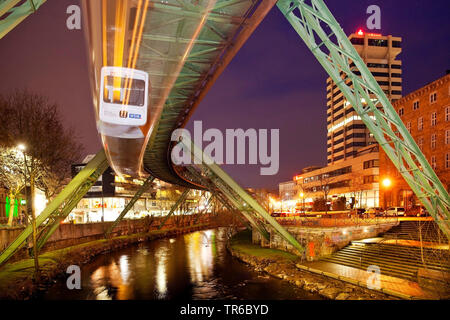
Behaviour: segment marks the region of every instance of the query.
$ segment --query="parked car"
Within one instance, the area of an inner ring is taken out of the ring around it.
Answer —
[[[386,216],[405,216],[405,208],[403,207],[389,207],[385,212]]]
[[[382,216],[384,213],[382,208],[380,207],[373,207],[369,208],[364,212],[369,215]]]

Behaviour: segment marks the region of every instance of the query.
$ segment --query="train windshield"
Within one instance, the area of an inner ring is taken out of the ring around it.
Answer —
[[[104,80],[104,102],[117,104],[139,106],[144,106],[145,98],[145,81],[140,79],[126,78],[114,76],[106,76]]]

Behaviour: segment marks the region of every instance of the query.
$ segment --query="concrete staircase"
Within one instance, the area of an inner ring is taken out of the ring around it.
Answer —
[[[420,233],[422,237],[422,241],[427,242],[442,242],[446,243],[446,237],[434,221],[401,221],[399,225],[392,228],[384,234],[384,238],[389,239],[413,240],[420,241]]]
[[[420,241],[419,230],[421,230],[422,237],[422,241],[436,243],[439,241],[446,243],[446,237],[439,229],[434,221],[402,221],[399,225],[392,228],[383,235],[383,238],[373,239],[374,241],[354,241],[339,251],[328,257],[321,260],[365,270],[371,265],[375,265],[379,267],[382,274],[405,279],[417,282],[417,274],[419,269],[424,268],[442,272],[450,272],[450,251],[441,249],[427,248],[422,249],[418,246],[414,246],[400,245],[392,243],[392,239]],[[391,243],[384,243],[387,241]]]

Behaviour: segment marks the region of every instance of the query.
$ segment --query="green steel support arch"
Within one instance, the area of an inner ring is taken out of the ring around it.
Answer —
[[[41,7],[47,0],[29,0],[25,2],[19,6],[15,6],[22,1],[20,0],[2,0],[0,4],[0,18],[4,15],[9,12],[10,14],[6,17],[0,20],[0,40],[9,32],[31,14]]]
[[[172,207],[168,214],[166,215],[158,228],[159,229],[160,229],[164,226],[168,219],[175,211],[179,206],[186,198],[190,190],[191,189],[185,189],[174,205]]]
[[[208,199],[206,204],[205,205],[204,211],[203,209],[201,213],[200,211],[195,218],[193,222],[194,226],[195,224],[198,220],[201,215],[205,213],[206,213],[209,208],[211,203],[214,196],[213,192],[210,197]]]
[[[249,222],[264,238],[268,240],[270,239],[270,235],[267,231],[264,226],[260,224],[257,218],[252,216],[252,212],[248,212],[245,210],[243,210],[243,206],[227,188],[211,178],[209,179],[203,176],[192,167],[188,165],[187,169],[191,174],[199,180],[203,182],[210,190],[218,189],[223,196],[222,201],[224,204],[230,202],[236,209],[236,211],[229,209],[233,213],[237,212],[243,215]],[[204,169],[208,170],[206,167]]]
[[[113,230],[125,216],[134,205],[144,192],[148,190],[152,184],[155,178],[151,175],[147,177],[147,178],[142,185],[122,211],[118,217],[108,229],[105,233],[105,238],[109,236],[109,235]]]
[[[406,181],[434,219],[446,236],[450,239],[449,213],[450,209],[450,198],[448,193],[408,131],[387,97],[369,70],[330,11],[322,0],[278,0],[277,6],[321,64],[355,110]],[[355,66],[349,66],[353,62]]]
[[[78,202],[73,199],[81,199],[98,179],[103,172],[108,168],[108,163],[104,151],[102,150],[84,167],[58,195],[43,211],[36,219],[36,227],[40,227],[49,219],[51,220],[50,225],[53,233],[59,225],[58,222],[55,226],[54,222],[68,215]],[[4,264],[25,242],[28,237],[32,234],[32,226],[28,225],[22,232],[0,255],[0,265]],[[45,236],[46,240],[50,237],[51,233]],[[63,206],[62,210],[59,209]]]
[[[232,206],[226,201],[221,194],[216,194],[216,197],[220,203],[224,206],[232,213],[236,215],[236,216],[243,225],[245,225],[246,228],[250,230],[251,228],[251,224],[250,226],[249,222],[242,218],[239,214],[239,212],[236,212]]]
[[[251,196],[221,168],[198,147],[186,136],[182,136],[180,141],[185,151],[193,155],[197,160],[201,161],[202,165],[223,182],[223,184],[229,188],[243,200],[244,204],[249,206],[249,210],[253,210],[266,222],[272,226],[275,231],[301,253],[305,250],[295,238],[288,232]]]

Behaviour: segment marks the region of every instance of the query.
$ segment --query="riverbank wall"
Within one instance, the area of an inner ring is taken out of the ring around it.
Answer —
[[[243,262],[249,265],[259,272],[263,272],[275,277],[289,282],[309,292],[318,294],[326,299],[339,300],[395,300],[399,298],[343,281],[325,276],[313,273],[297,267],[300,259],[297,255],[282,250],[271,248],[264,248],[252,242],[250,231],[242,231],[233,236],[227,244],[227,248],[234,257]]]
[[[379,223],[374,224],[339,227],[315,227],[283,226],[306,250],[303,257],[308,261],[315,261],[325,256],[330,255],[348,245],[351,241],[364,239],[378,236],[380,234],[385,232],[398,224],[398,221]],[[263,238],[257,230],[253,230],[252,235],[252,242],[261,246],[286,251],[299,256],[298,250],[271,228],[267,228],[271,236],[269,241]]]
[[[197,224],[188,226],[169,227],[159,230],[153,230],[149,232],[118,236],[107,239],[99,239],[56,250],[46,252],[39,256],[40,273],[38,278],[35,278],[34,269],[34,260],[29,258],[5,265],[0,270],[0,299],[19,300],[27,300],[32,298],[37,295],[40,291],[45,291],[54,281],[57,277],[67,277],[66,269],[71,265],[76,265],[80,266],[87,263],[95,257],[136,243],[174,236],[210,228],[210,224]]]
[[[60,225],[48,240],[41,250],[42,253],[97,240],[104,238],[105,233],[114,222],[99,222],[97,223],[75,224],[65,223]],[[145,233],[157,230],[162,221],[163,217],[151,217],[153,218],[135,219],[125,219],[119,222],[109,236],[113,237]],[[23,231],[24,227],[14,227],[10,228],[0,228],[0,253]],[[169,217],[161,230],[167,230],[192,226],[195,220],[195,216],[184,217],[176,216]],[[197,224],[208,224],[214,227],[218,225],[214,215],[206,214],[199,218]],[[14,262],[29,257],[27,250],[27,246],[32,246],[29,242],[25,247],[18,251],[8,262]]]

